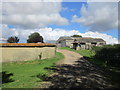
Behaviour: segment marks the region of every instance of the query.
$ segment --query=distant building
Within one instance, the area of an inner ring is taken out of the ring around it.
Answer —
[[[56,45],[57,43],[57,47],[69,47],[77,50],[82,49],[91,49],[92,46],[101,46],[106,44],[106,43],[103,39],[99,38],[95,38],[85,37],[61,37],[57,40]]]

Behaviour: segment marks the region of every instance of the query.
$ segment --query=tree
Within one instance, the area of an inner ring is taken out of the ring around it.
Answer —
[[[30,35],[29,36],[27,42],[28,43],[33,43],[42,42],[43,44],[43,39],[42,35],[41,37],[39,33],[35,32]]]
[[[19,42],[19,38],[15,36],[15,37],[12,36],[8,38],[7,42],[10,43],[18,43]]]
[[[73,37],[83,37],[80,35],[72,35],[74,36],[70,36]]]

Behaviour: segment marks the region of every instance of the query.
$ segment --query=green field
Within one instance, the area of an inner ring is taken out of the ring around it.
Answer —
[[[54,66],[57,61],[62,59],[65,57],[62,54],[57,52],[56,55],[56,57],[48,59],[40,60],[28,61],[20,62],[8,63],[4,63],[2,66],[2,71],[5,72],[6,72],[4,76],[6,76],[3,78],[8,79],[8,82],[7,83],[3,83],[2,87],[5,88],[34,88],[41,83],[39,82],[43,80],[37,76],[39,75],[43,75],[47,76],[51,73],[53,72],[46,69],[44,68]],[[9,76],[10,73],[14,75]],[[11,82],[9,82],[9,79],[11,79]]]

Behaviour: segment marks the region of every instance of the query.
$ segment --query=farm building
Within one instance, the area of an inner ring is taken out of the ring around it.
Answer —
[[[91,49],[92,46],[101,46],[106,44],[106,43],[103,39],[99,38],[95,38],[85,37],[61,37],[57,40],[56,45],[57,43],[57,47],[69,47],[77,50],[82,49]]]
[[[53,44],[45,43],[0,43],[0,49],[1,53],[0,51],[1,58],[0,58],[2,61],[0,62],[4,62],[17,61],[26,61],[33,60],[44,59],[51,58],[55,56],[56,48],[57,47]]]

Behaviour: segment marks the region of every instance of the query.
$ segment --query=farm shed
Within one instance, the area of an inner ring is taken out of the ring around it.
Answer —
[[[98,38],[84,37],[60,37],[56,42],[57,47],[68,47],[72,48],[76,50],[85,49],[91,49],[92,46],[101,46],[106,45],[106,41],[102,40],[104,39]]]

